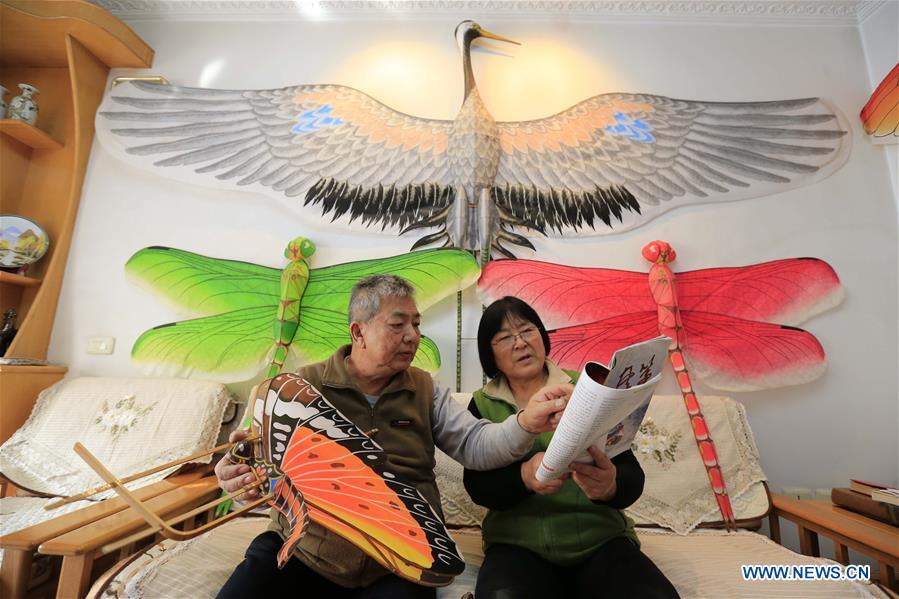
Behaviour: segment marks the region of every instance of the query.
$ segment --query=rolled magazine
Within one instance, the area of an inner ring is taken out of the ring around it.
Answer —
[[[608,367],[596,362],[590,362],[585,365],[536,474],[538,480],[545,482],[555,479],[569,471],[568,465],[574,461],[592,463],[593,459],[586,449],[595,445],[612,458],[629,449],[647,409],[654,390],[661,378],[671,340],[668,336],[661,336],[654,339],[629,346],[616,351]]]

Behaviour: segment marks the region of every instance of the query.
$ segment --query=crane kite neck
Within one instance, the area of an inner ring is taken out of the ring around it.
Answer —
[[[463,101],[468,98],[470,92],[476,88],[476,84],[473,73],[471,64],[470,49],[471,41],[467,36],[463,44],[462,59],[463,57],[464,87],[464,94]]]

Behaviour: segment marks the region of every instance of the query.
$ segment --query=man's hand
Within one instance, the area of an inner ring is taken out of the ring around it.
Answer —
[[[518,414],[519,425],[526,431],[535,434],[555,430],[559,422],[561,415],[574,388],[572,384],[566,383],[549,385],[542,388],[530,398],[525,409]]]
[[[592,446],[587,449],[594,460],[594,465],[584,463],[574,462],[568,466],[573,472],[573,478],[576,483],[591,500],[608,501],[614,497],[617,491],[616,477],[617,471],[616,467],[603,451]]]
[[[547,482],[541,482],[536,477],[536,472],[544,456],[544,452],[538,452],[527,461],[521,464],[521,477],[523,482],[528,489],[533,492],[542,495],[548,495],[557,492],[562,486],[569,476],[568,472],[554,480]]]
[[[246,464],[233,464],[227,453],[216,465],[214,469],[219,487],[228,493],[233,492],[255,481],[255,477],[251,472],[250,466]],[[245,502],[257,499],[260,495],[259,486],[254,488],[236,497],[236,501]],[[229,437],[229,442],[237,442],[247,437],[249,432],[245,430],[234,430]]]

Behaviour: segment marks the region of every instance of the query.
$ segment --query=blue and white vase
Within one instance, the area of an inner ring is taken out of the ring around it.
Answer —
[[[10,102],[8,109],[7,118],[20,120],[34,126],[38,116],[38,107],[32,95],[40,92],[38,89],[28,84],[20,83],[18,86],[22,93]]]

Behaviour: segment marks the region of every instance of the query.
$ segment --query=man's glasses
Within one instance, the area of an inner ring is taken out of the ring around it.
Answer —
[[[510,349],[515,346],[515,338],[521,338],[523,342],[529,344],[537,340],[540,336],[539,330],[533,327],[529,327],[519,331],[516,333],[505,335],[493,340],[491,344],[495,347],[502,349]]]

